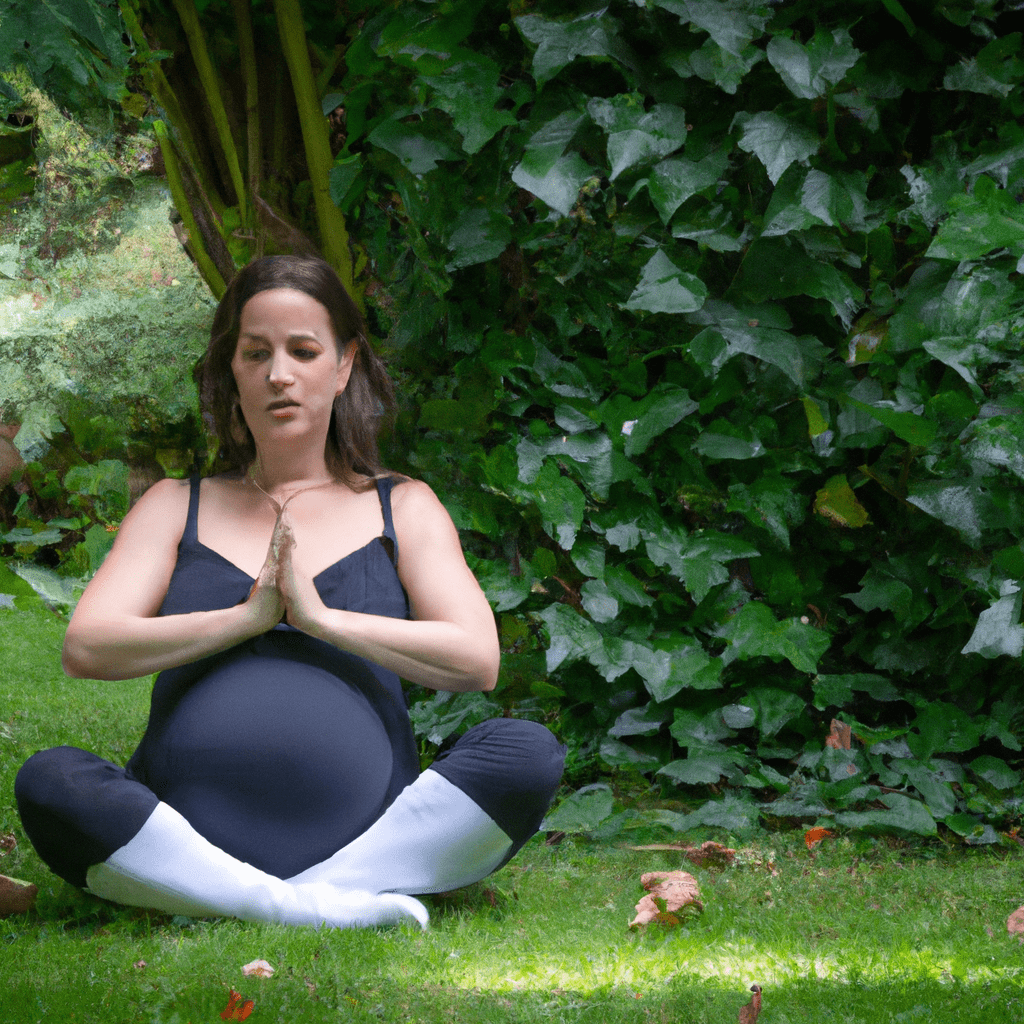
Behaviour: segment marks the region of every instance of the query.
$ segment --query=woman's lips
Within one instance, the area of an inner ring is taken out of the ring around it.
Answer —
[[[268,407],[268,411],[274,416],[280,418],[284,418],[290,416],[294,410],[298,408],[298,403],[286,400],[282,400],[271,403]]]

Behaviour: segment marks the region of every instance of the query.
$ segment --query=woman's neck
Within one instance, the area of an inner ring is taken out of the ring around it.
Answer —
[[[275,453],[260,452],[247,472],[247,476],[265,493],[279,499],[286,499],[300,490],[332,483],[335,479],[328,469],[324,457],[296,458],[296,453],[292,449],[275,457]]]

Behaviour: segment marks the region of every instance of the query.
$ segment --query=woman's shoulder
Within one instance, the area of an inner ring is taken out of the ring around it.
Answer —
[[[431,487],[423,481],[400,474],[390,474],[393,503],[396,510],[402,506],[411,506],[415,508],[421,508],[425,506],[440,504],[439,500]]]
[[[165,478],[150,485],[133,505],[133,511],[140,509],[144,512],[152,514],[162,511],[172,511],[182,507],[187,507],[191,489],[189,479]]]
[[[392,492],[392,507],[397,529],[419,533],[428,533],[440,526],[447,531],[453,529],[451,516],[433,489],[426,483],[420,480],[408,477],[400,477],[395,480]]]
[[[172,539],[176,544],[183,531],[187,516],[190,492],[189,479],[166,478],[151,484],[132,506],[119,528],[118,533],[149,544],[159,537]]]

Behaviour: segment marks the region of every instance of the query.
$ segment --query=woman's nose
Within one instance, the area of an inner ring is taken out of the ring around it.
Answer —
[[[269,372],[266,379],[272,385],[276,387],[283,387],[292,383],[294,379],[289,369],[287,358],[283,355],[275,355],[272,361]]]

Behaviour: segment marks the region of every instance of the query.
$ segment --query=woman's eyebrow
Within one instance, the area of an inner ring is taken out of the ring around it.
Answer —
[[[324,343],[320,337],[314,333],[302,331],[291,332],[287,336],[287,340],[291,341],[298,340],[308,340],[316,342],[320,344]],[[267,336],[258,331],[241,331],[239,337],[243,339],[257,341],[270,341]]]

